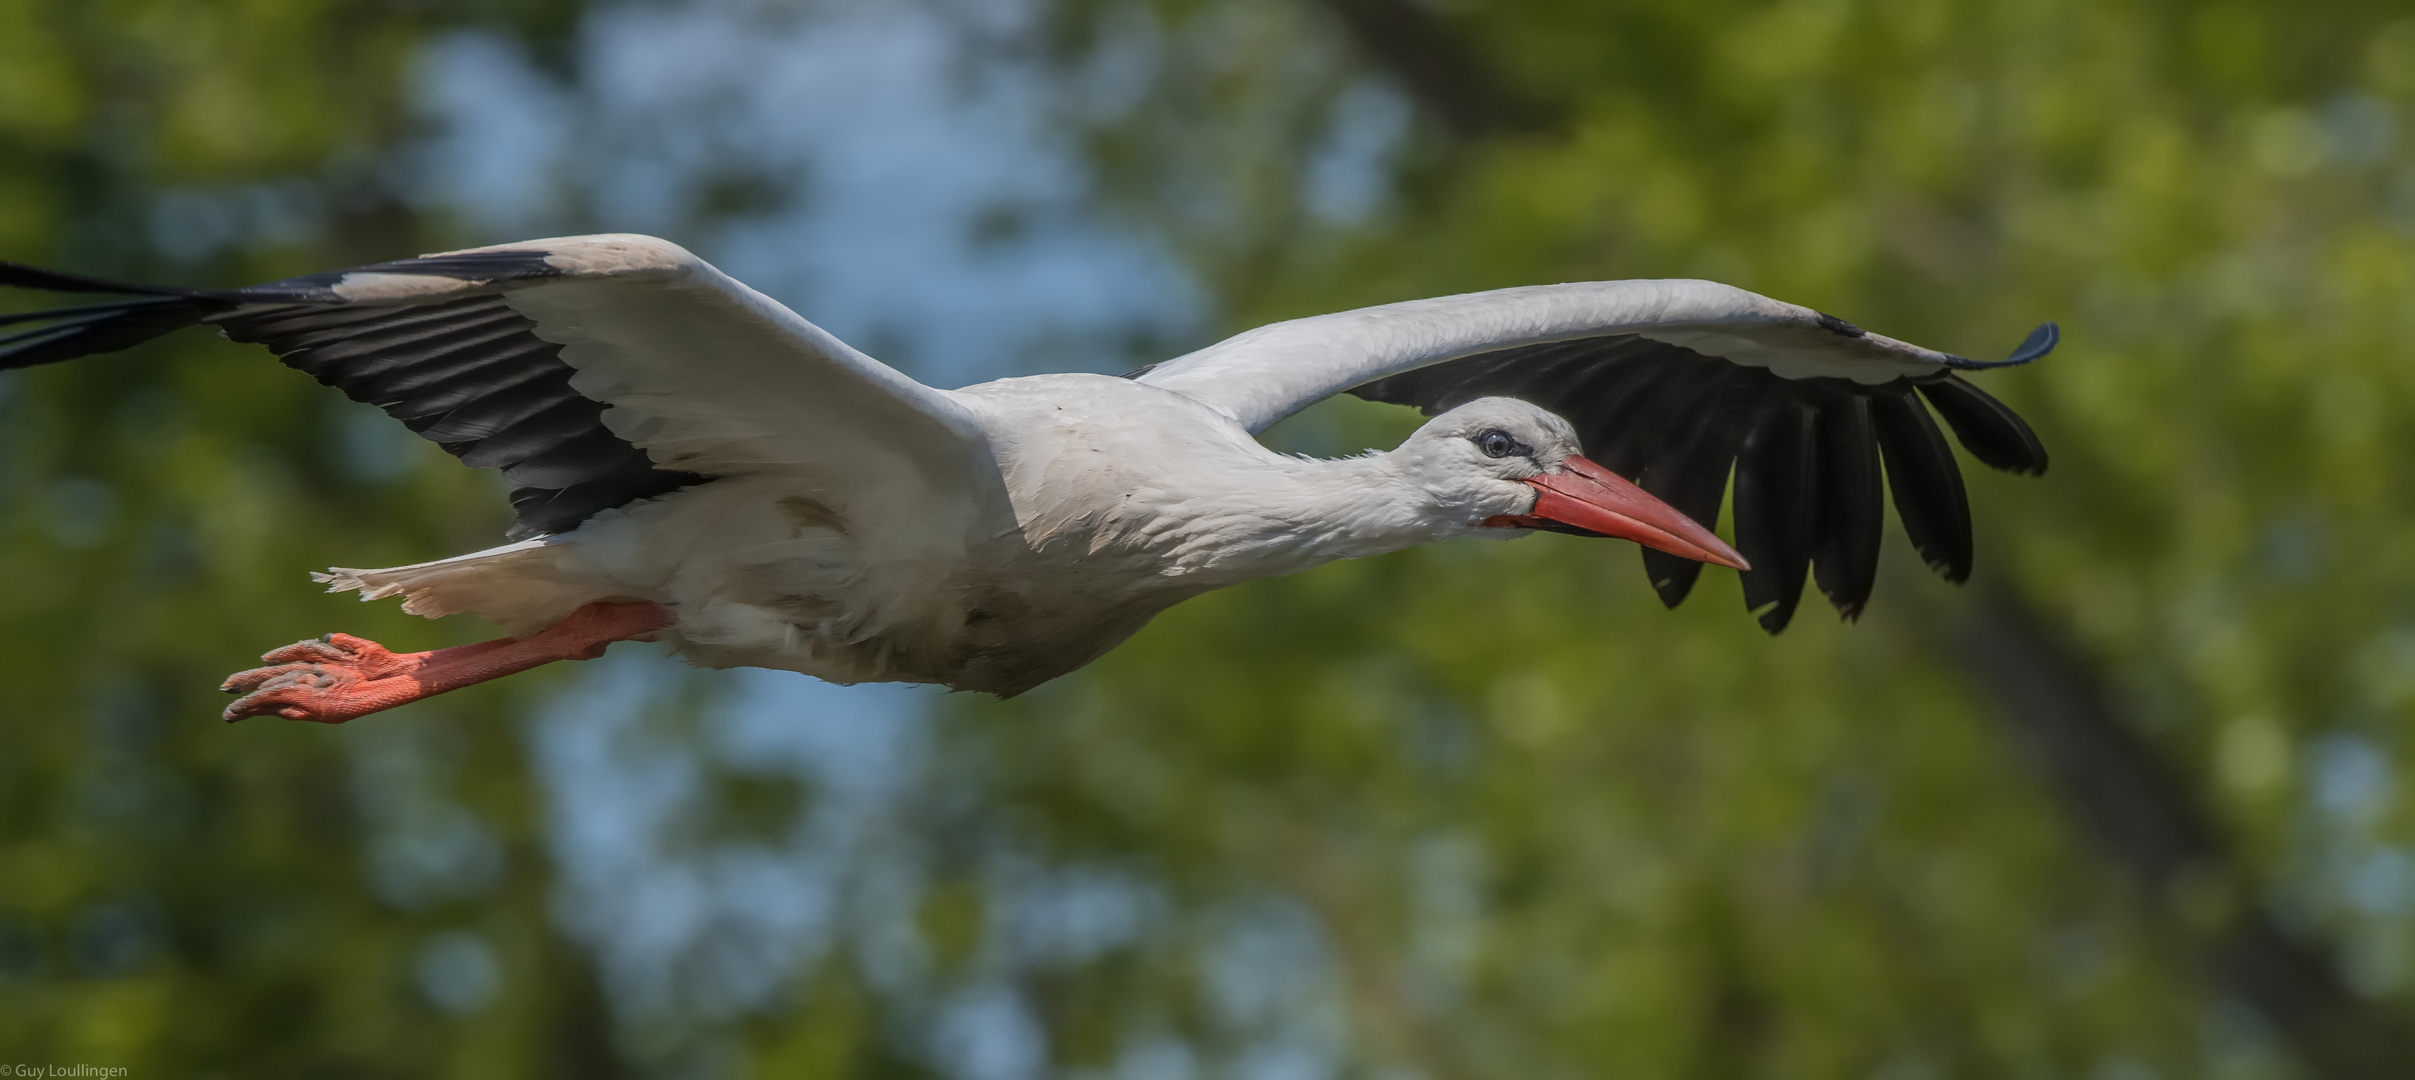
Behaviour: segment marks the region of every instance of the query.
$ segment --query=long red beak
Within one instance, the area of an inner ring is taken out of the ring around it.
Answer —
[[[1686,558],[1743,570],[1750,564],[1712,532],[1630,482],[1586,458],[1570,454],[1559,473],[1546,474],[1525,481],[1538,489],[1538,498],[1530,515],[1493,517],[1483,523],[1489,526],[1544,528],[1557,524],[1596,534],[1626,539]]]

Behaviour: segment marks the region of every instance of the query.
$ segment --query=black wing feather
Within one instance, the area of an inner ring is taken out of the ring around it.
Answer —
[[[1663,361],[1658,365],[1666,369],[1653,378],[1648,390],[1615,403],[1607,412],[1612,421],[1593,425],[1592,433],[1579,429],[1580,441],[1598,462],[1623,476],[1640,477],[1654,460],[1666,453],[1670,445],[1669,434],[1697,409],[1714,407],[1725,398],[1719,391],[1728,373],[1726,366]],[[1595,441],[1584,441],[1589,434]]]
[[[572,394],[548,400],[532,415],[498,433],[466,439],[443,445],[462,448],[456,453],[464,463],[473,467],[502,469],[516,481],[541,482],[533,479],[542,474],[544,486],[565,486],[587,478],[566,473],[574,463],[554,457],[563,446],[591,436],[606,440],[617,438],[599,424],[600,405]],[[529,464],[542,458],[546,463],[540,467]]]
[[[1766,396],[1763,412],[1755,418],[1740,448],[1735,473],[1735,546],[1752,568],[1741,573],[1746,609],[1757,612],[1761,627],[1773,634],[1784,629],[1798,606],[1812,551],[1814,518],[1814,471],[1817,465],[1816,416],[1809,404],[1794,394],[1780,392]]]
[[[564,436],[580,433],[593,426],[601,410],[591,417],[578,403],[595,404],[571,390],[568,378],[549,372],[543,377],[521,385],[510,391],[489,393],[460,406],[442,410],[431,410],[426,414],[434,419],[418,432],[425,438],[442,443],[497,440],[547,423],[547,417],[567,410],[576,415],[568,421],[575,427]]]
[[[19,313],[9,317],[9,323],[45,321],[49,324],[0,337],[0,370],[24,368],[126,349],[198,322],[224,305],[182,298],[160,297],[64,309]]]
[[[657,468],[643,452],[612,434],[601,419],[606,405],[576,393],[558,345],[536,337],[534,324],[490,291],[450,300],[353,302],[336,292],[349,273],[430,275],[491,284],[559,276],[544,252],[520,250],[436,256],[289,279],[237,290],[198,290],[129,285],[0,262],[0,285],[60,292],[114,293],[138,298],[0,317],[0,325],[38,324],[0,339],[0,371],[111,352],[183,327],[214,323],[232,340],[265,344],[285,362],[354,399],[380,408],[469,465],[500,469],[511,484],[516,519],[506,535],[515,539],[566,531],[599,512],[711,479],[699,474]]]
[[[525,456],[502,468],[507,478],[522,486],[569,490],[590,481],[591,461],[617,456],[627,444],[599,424],[578,425],[568,422],[577,416],[577,403],[568,403],[573,410],[555,430],[577,432],[543,447],[531,446]],[[541,440],[531,438],[531,445]]]
[[[1715,527],[1737,453],[1738,429],[1729,401],[1714,401],[1695,411],[1689,434],[1678,442],[1673,452],[1647,465],[1637,480],[1639,486],[1696,521]],[[1689,594],[1705,564],[1639,545],[1648,579],[1665,606],[1674,608]],[[1752,394],[1747,373],[1737,371],[1722,383],[1726,399]]]
[[[533,364],[516,364],[505,361],[482,367],[469,367],[448,377],[417,381],[408,392],[408,399],[387,407],[391,415],[406,422],[424,416],[440,416],[491,396],[516,396],[531,384],[565,385],[560,371]]]
[[[1965,448],[1978,459],[1994,468],[2025,475],[2041,475],[2048,466],[2048,454],[2031,427],[2006,405],[1954,374],[1918,384],[1921,393],[1947,422]]]
[[[1819,415],[1819,487],[1816,499],[1821,522],[1813,566],[1814,581],[1841,616],[1848,620],[1858,619],[1874,587],[1883,534],[1885,502],[1879,448],[1867,394],[1837,389],[1821,404]]]
[[[524,343],[530,338],[527,319],[499,303],[491,307],[442,305],[445,310],[424,314],[415,319],[356,324],[357,328],[307,333],[289,341],[287,353],[308,356],[308,362],[318,369],[356,368],[364,372],[407,371],[436,358],[466,357],[505,342]]]
[[[2043,471],[2047,454],[2028,425],[2004,405],[1950,373],[1871,386],[1837,378],[1790,379],[1636,335],[1607,336],[1508,348],[1398,373],[1351,390],[1364,399],[1415,406],[1430,416],[1487,395],[1523,398],[1561,415],[1575,427],[1586,454],[1701,523],[1716,524],[1733,475],[1737,546],[1755,568],[1744,574],[1745,600],[1772,634],[1788,623],[1809,577],[1844,618],[1858,618],[1874,588],[1889,491],[1916,551],[1945,577],[1960,582],[1971,570],[1972,529],[1959,466],[1921,399],[1934,403],[1975,458],[1995,467],[2028,474]],[[1673,607],[1689,595],[1703,564],[1645,548],[1646,574],[1664,603]],[[2053,346],[2056,334],[2044,326],[2007,362],[2026,362]],[[1839,321],[1830,330],[1851,337],[1861,332]]]
[[[1908,387],[1896,393],[1872,395],[1871,406],[1888,480],[1906,535],[1927,564],[1948,580],[1959,583],[1967,578],[1972,564],[1972,532],[1967,496],[1949,445],[1918,398]]]
[[[1644,463],[1636,462],[1625,468],[1609,464],[1620,434],[1640,422],[1648,422],[1662,393],[1679,385],[1676,377],[1684,365],[1646,360],[1631,360],[1613,369],[1618,377],[1597,396],[1592,408],[1569,421],[1576,429],[1581,443],[1598,461],[1626,476],[1640,475]]]

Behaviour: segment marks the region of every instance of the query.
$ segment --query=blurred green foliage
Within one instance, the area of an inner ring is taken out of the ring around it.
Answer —
[[[599,995],[546,917],[548,873],[508,716],[533,686],[471,697],[386,732],[215,722],[217,678],[306,627],[371,626],[417,642],[463,633],[316,595],[297,574],[349,548],[374,558],[489,542],[501,522],[491,483],[402,440],[364,440],[310,379],[205,335],[181,335],[108,361],[19,372],[0,381],[0,681],[9,687],[0,734],[0,1046],[10,1062],[127,1067],[136,1075],[524,1076],[609,1058]],[[0,255],[92,273],[234,285],[431,245],[422,224],[380,185],[384,156],[411,127],[401,76],[430,35],[466,23],[547,40],[570,29],[576,5],[13,0],[0,4]],[[446,1006],[481,1006],[457,1020]]]
[[[1433,5],[1511,86],[1557,119],[1472,145],[1428,123],[1395,152],[1399,188],[1361,217],[1319,216],[1308,193],[1361,105],[1330,5],[1157,3],[1147,37],[1162,62],[1128,109],[1097,121],[1093,144],[1136,216],[1167,233],[1218,288],[1235,326],[1371,303],[1522,283],[1630,277],[1710,276],[1966,355],[1999,354],[2041,317],[2062,320],[2068,345],[2045,363],[1982,380],[2036,422],[2056,462],[2042,482],[1976,474],[1981,588],[2027,596],[2110,677],[2115,700],[2240,843],[2236,874],[2299,929],[2335,942],[2355,986],[2402,1019],[2411,1004],[2406,800],[2341,794],[2342,762],[2406,762],[2415,388],[2406,300],[2415,284],[2415,166],[2404,118],[2415,101],[2415,26],[2396,5],[1859,2]],[[1959,596],[1920,573],[1895,536],[1873,614],[1855,627],[1804,617],[1782,639],[1762,640],[1722,574],[1674,614],[1658,610],[1628,554],[1565,538],[1416,553],[1233,590],[1186,605],[1084,676],[1001,708],[964,709],[954,737],[981,741],[1000,816],[1042,851],[1151,869],[1187,915],[1272,887],[1306,906],[1340,970],[1354,1061],[1432,1075],[1772,1075],[2275,1075],[2288,1056],[2174,932],[2175,902],[2139,896],[2058,811],[1950,655]],[[1290,435],[1320,450],[1389,443],[1412,419],[1340,401]],[[1060,40],[1073,67],[1111,55],[1128,8],[1077,12]],[[1130,1023],[1213,1029],[1161,993],[1128,993]],[[1174,937],[1151,968],[1176,983],[1198,963]],[[1057,1022],[1094,1026],[1087,999]]]
[[[214,723],[213,681],[303,624],[428,645],[479,634],[313,593],[301,569],[403,562],[489,543],[503,516],[492,488],[255,354],[192,336],[0,381],[0,681],[0,1053],[174,1075],[605,1075],[625,1059],[660,1073],[846,1077],[937,1069],[938,1015],[984,993],[1035,1019],[1048,1075],[2278,1077],[2311,1074],[2210,969],[2185,928],[2204,904],[2134,887],[2017,754],[1950,632],[1972,605],[1892,545],[1870,617],[1850,627],[1805,612],[1782,638],[1762,637],[1725,573],[1664,613],[1624,547],[1560,537],[1439,547],[1248,586],[1187,603],[1088,671],[1009,703],[951,699],[852,872],[885,882],[778,993],[733,1012],[614,1016],[554,913],[546,818],[512,718],[551,684],[530,676],[348,728]],[[2036,423],[2056,462],[2042,481],[1972,473],[1982,539],[1975,588],[2024,597],[2106,677],[2114,704],[2234,840],[2233,890],[2334,952],[2354,989],[2389,1018],[2415,1011],[2415,812],[2398,796],[2415,693],[2415,324],[2415,24],[2392,4],[1881,0],[1418,5],[1529,111],[1492,134],[1433,121],[1449,79],[1403,94],[1399,60],[1347,31],[1358,0],[1058,1],[1041,36],[1107,198],[1182,254],[1235,327],[1388,300],[1539,281],[1702,275],[1823,309],[1890,335],[1984,357],[2055,317],[2068,344],[2042,364],[1982,380]],[[576,5],[0,0],[0,256],[129,277],[242,282],[445,246],[445,223],[396,200],[382,172],[413,130],[401,78],[416,48],[462,26],[515,36],[567,79]],[[721,768],[697,795],[693,846],[759,849],[823,801],[787,776]],[[1274,438],[1319,453],[1389,443],[1415,418],[1348,400],[1291,420]],[[649,716],[667,746],[706,739],[675,704]]]

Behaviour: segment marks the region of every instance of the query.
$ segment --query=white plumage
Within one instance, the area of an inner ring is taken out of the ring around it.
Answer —
[[[124,327],[210,322],[393,414],[471,463],[505,469],[526,540],[412,567],[334,570],[320,579],[426,616],[475,613],[526,642],[577,637],[571,646],[468,646],[535,662],[591,653],[615,637],[650,637],[698,665],[783,667],[837,682],[903,680],[1013,695],[1091,661],[1178,601],[1226,585],[1452,537],[1515,537],[1537,528],[1628,537],[1687,558],[1745,564],[1713,535],[1614,474],[1623,471],[1710,521],[1734,460],[1740,531],[1792,568],[1754,570],[1799,593],[1807,565],[1849,577],[1875,558],[1879,450],[1908,477],[1919,440],[1900,407],[1926,393],[1982,459],[2011,468],[2045,460],[2019,419],[1960,381],[1940,391],[1953,368],[1986,366],[1866,333],[1819,313],[1706,281],[1631,281],[1528,287],[1395,304],[1265,326],[1126,378],[1056,373],[940,391],[904,377],[666,241],[618,235],[530,241],[228,291],[133,288],[0,264],[0,284],[147,294],[116,309],[72,308],[0,345],[0,368],[47,362],[126,345]],[[436,677],[470,661],[438,652],[385,661],[344,639],[272,652],[286,661],[229,682],[250,695],[231,711],[339,720],[506,671]],[[1312,461],[1270,452],[1253,435],[1314,401],[1347,390],[1440,413],[1394,451]],[[1638,467],[1595,466],[1579,452],[1596,442]],[[591,611],[622,612],[608,630],[566,631]],[[2012,363],[2052,346],[2050,329]],[[1707,516],[1699,490],[1716,473]]]

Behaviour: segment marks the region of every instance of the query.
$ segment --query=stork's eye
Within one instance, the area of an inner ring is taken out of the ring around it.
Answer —
[[[1479,449],[1488,457],[1501,458],[1516,456],[1531,456],[1532,450],[1509,433],[1499,429],[1490,429],[1476,436],[1475,441]]]

